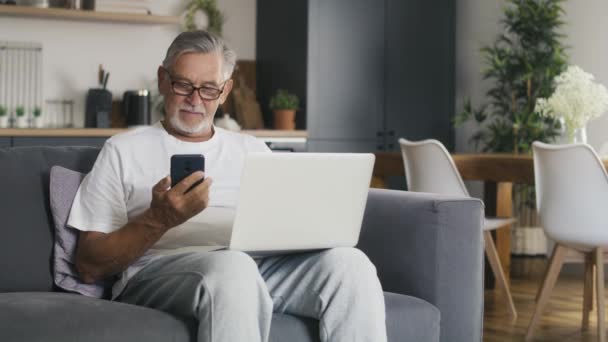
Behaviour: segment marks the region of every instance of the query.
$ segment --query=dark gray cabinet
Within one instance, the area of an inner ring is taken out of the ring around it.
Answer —
[[[437,138],[449,148],[453,147],[453,131],[450,123],[454,106],[454,0],[292,0],[265,0],[258,2],[257,60],[258,98],[264,106],[277,88],[287,88],[297,93],[303,101],[302,109],[299,113],[298,128],[308,130],[310,151],[371,151],[398,150],[397,139],[402,136],[410,139]],[[265,113],[271,112],[265,106]],[[279,17],[290,18],[274,20]]]
[[[387,5],[386,63],[385,104],[385,129],[383,133],[387,150],[398,150],[397,139],[402,136],[412,140],[432,138],[442,141],[451,150],[453,146],[454,134],[451,122],[454,112],[455,5],[455,0],[388,0]]]
[[[356,139],[344,140],[326,139],[328,140],[317,139],[309,140],[307,146],[307,151],[312,152],[334,152],[357,153],[374,153],[377,149],[377,143],[376,139],[370,140],[360,140]]]
[[[5,147],[10,147],[11,145],[11,138],[9,137],[0,137],[0,148]]]
[[[383,120],[382,115],[384,107],[383,89],[384,77],[384,7],[376,5],[377,1],[369,0],[350,0],[316,1],[310,0],[309,17],[310,22],[308,48],[308,124],[309,137],[311,141],[321,141],[375,140],[379,131],[383,130]]]

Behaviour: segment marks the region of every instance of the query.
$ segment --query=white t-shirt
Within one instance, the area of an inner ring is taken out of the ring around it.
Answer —
[[[158,121],[154,126],[137,129],[113,136],[106,141],[91,171],[84,179],[75,197],[68,221],[68,225],[81,231],[93,231],[109,233],[119,229],[129,221],[149,208],[152,197],[152,187],[159,181],[170,174],[170,157],[175,154],[203,154],[205,158],[205,176],[214,179],[210,189],[208,207],[199,214],[180,226],[171,229],[139,260],[130,266],[121,276],[113,290],[114,297],[118,295],[130,277],[148,262],[159,255],[171,254],[192,250],[210,250],[228,244],[237,201],[241,175],[246,155],[252,152],[269,152],[270,150],[264,142],[252,136],[231,132],[214,127],[215,134],[210,140],[203,142],[186,142],[172,137]]]

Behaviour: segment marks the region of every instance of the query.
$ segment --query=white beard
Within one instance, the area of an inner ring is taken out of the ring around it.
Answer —
[[[210,129],[211,127],[210,121],[206,117],[199,123],[193,126],[189,125],[180,120],[179,114],[170,116],[169,120],[172,126],[175,129],[183,133],[192,134],[201,133]]]

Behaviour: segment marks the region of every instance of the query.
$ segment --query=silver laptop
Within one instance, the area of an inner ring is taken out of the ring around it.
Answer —
[[[358,241],[372,174],[375,156],[371,154],[297,153],[254,153],[247,157],[242,176],[239,198],[230,242],[229,249],[244,251],[254,255],[263,255],[338,247],[351,247],[356,245]]]

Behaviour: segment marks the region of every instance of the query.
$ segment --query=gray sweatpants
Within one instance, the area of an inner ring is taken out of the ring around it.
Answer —
[[[155,308],[184,317],[195,317],[199,321],[198,342],[268,342],[272,312],[277,312],[318,319],[321,342],[385,342],[387,338],[386,331],[384,298],[375,267],[362,252],[354,248],[337,248],[317,252],[270,257],[254,261],[248,254],[234,251],[218,251],[206,253],[189,253],[163,257],[152,262],[132,277],[118,300],[125,302]]]

